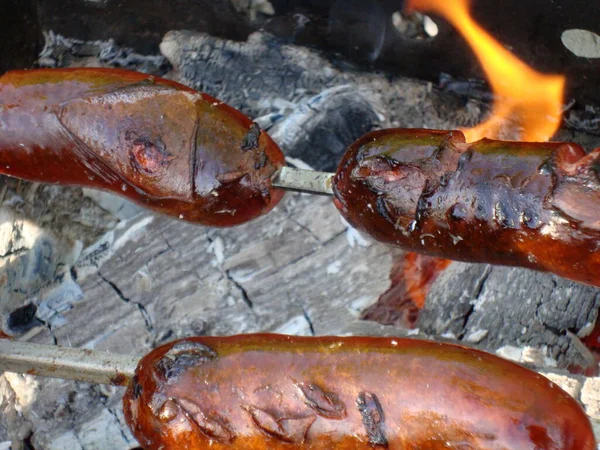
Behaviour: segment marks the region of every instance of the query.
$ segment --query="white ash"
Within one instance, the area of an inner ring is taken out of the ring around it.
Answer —
[[[291,319],[274,330],[273,331],[274,333],[294,335],[303,336],[308,336],[313,335],[310,324],[307,320],[305,315],[297,315]]]
[[[488,330],[484,329],[473,329],[475,330],[471,330],[469,334],[463,339],[468,342],[477,343],[481,341],[487,336],[488,332]]]
[[[340,219],[342,223],[346,228],[346,236],[348,244],[352,249],[357,245],[360,247],[367,247],[371,244],[370,240],[353,227],[340,215]]]

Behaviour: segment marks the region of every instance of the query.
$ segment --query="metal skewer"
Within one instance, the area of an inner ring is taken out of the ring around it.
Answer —
[[[127,385],[133,376],[139,358],[129,355],[120,355],[86,349],[80,349],[20,342],[0,338],[0,372],[4,371],[93,383],[115,385]]]
[[[333,195],[332,186],[332,181],[333,173],[302,169],[285,166],[279,169],[273,177],[272,182],[273,186],[289,190],[319,195]]]

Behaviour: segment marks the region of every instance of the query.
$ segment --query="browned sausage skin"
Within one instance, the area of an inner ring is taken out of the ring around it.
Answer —
[[[335,203],[342,214],[355,227],[381,241],[413,251],[455,260],[521,266],[554,273],[584,283],[600,286],[600,254],[597,250],[600,239],[600,185],[597,173],[599,148],[587,156],[581,147],[570,143],[531,143],[494,141],[486,139],[467,145],[461,132],[455,131],[392,129],[374,132],[362,137],[347,150],[334,178]]]
[[[94,187],[120,194],[141,205],[185,220],[211,226],[230,226],[248,221],[270,210],[282,197],[283,191],[271,187],[270,177],[285,162],[282,153],[272,140],[240,112],[207,95],[171,81],[124,70],[79,68],[75,69],[48,69],[9,72],[0,78],[0,173],[33,181]]]
[[[186,449],[191,450],[226,449],[265,450],[269,449],[354,450],[380,448],[399,450],[493,450],[595,450],[595,441],[588,418],[574,399],[544,377],[503,359],[482,352],[453,345],[407,339],[360,337],[298,337],[268,334],[223,337],[200,337],[181,340],[155,349],[141,360],[124,399],[125,416],[134,435],[146,450]]]

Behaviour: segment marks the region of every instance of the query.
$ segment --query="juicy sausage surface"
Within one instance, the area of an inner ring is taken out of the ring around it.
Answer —
[[[224,337],[199,337],[180,340],[156,349],[141,360],[124,399],[125,416],[134,435],[146,450],[173,449],[204,450],[260,449],[363,450],[375,448],[401,450],[505,450],[595,450],[595,441],[588,418],[575,400],[546,378],[513,363],[486,353],[453,345],[406,339],[358,337],[301,337],[266,334]]]
[[[333,181],[336,205],[342,214],[353,226],[380,241],[412,251],[455,260],[518,266],[555,273],[563,277],[600,287],[600,183],[598,177],[599,148],[587,155],[580,146],[570,143],[530,143],[483,140],[467,145],[461,132],[411,129],[391,129],[372,132],[362,137],[350,147],[344,156]]]
[[[83,186],[112,191],[148,208],[185,220],[211,226],[230,226],[248,221],[272,209],[282,197],[283,191],[271,187],[270,177],[284,162],[284,157],[275,143],[242,113],[212,97],[171,81],[134,72],[112,69],[79,68],[75,69],[47,69],[10,72],[0,77],[0,173],[32,181]]]

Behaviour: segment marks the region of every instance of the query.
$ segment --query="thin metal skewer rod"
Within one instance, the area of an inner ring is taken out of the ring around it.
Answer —
[[[19,342],[6,339],[0,339],[0,372],[4,371],[93,383],[115,385],[127,385],[133,376],[139,358],[129,355],[110,354],[105,352],[56,346]]]
[[[273,178],[272,182],[273,186],[289,190],[320,195],[333,195],[332,186],[332,181],[333,173],[302,169],[285,166],[280,168]]]

